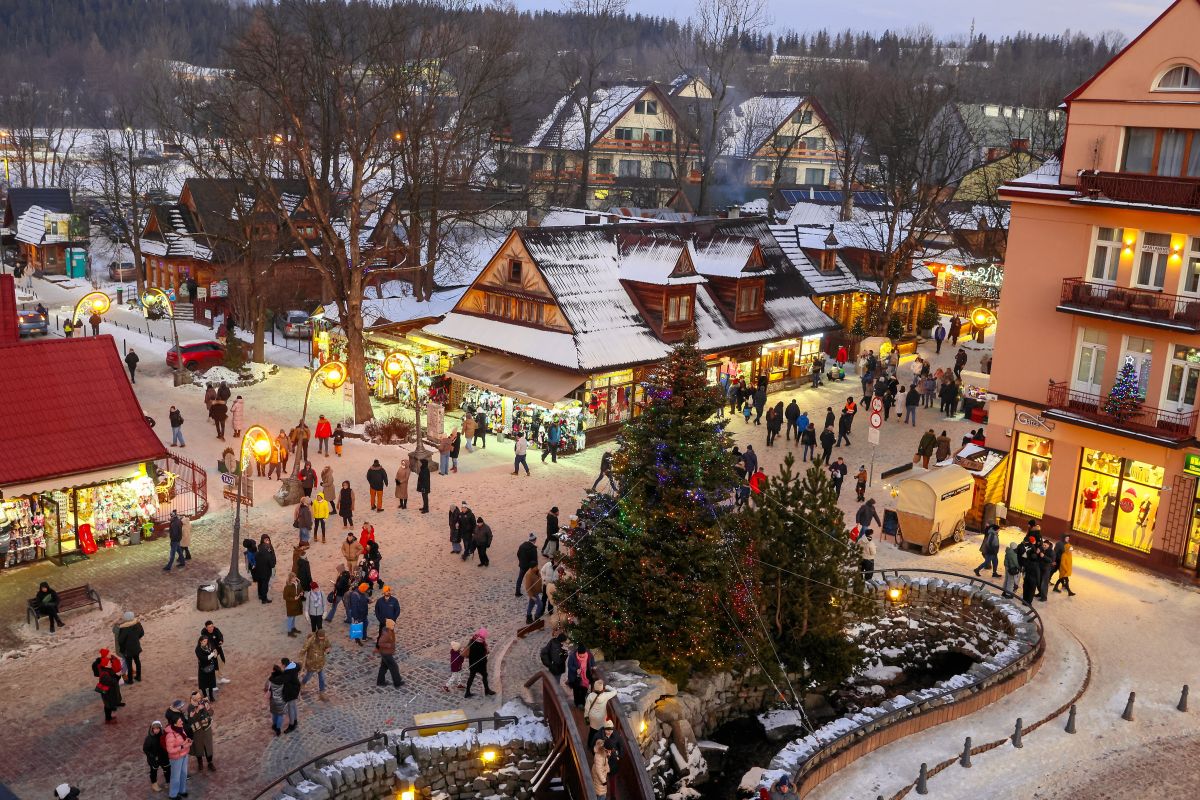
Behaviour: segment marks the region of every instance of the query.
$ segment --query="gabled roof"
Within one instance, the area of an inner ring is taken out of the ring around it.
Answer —
[[[704,279],[696,273],[692,262],[689,242],[676,236],[660,236],[650,232],[645,234],[635,233],[618,236],[619,262],[619,273],[622,280],[658,285],[704,284]]]
[[[863,262],[872,255],[870,250],[861,246],[853,240],[853,223],[841,223],[848,228],[834,227],[834,238],[830,241],[828,227],[813,226],[773,225],[771,231],[792,265],[801,276],[809,292],[815,295],[823,295],[856,292],[878,294],[880,290],[879,282],[863,274]],[[919,279],[911,278],[898,282],[897,294],[909,294],[929,291],[933,288]],[[829,249],[837,251],[833,270],[820,270],[814,261],[822,251]],[[838,236],[838,230],[842,230],[842,236]]]
[[[582,106],[586,105],[579,94],[572,93],[561,97],[554,109],[538,126],[525,146],[532,148],[549,148],[576,151],[584,149],[585,125]],[[648,91],[653,92],[666,108],[672,108],[667,96],[653,83],[625,83],[597,89],[591,95],[590,112],[592,116],[590,133],[592,142],[597,141],[630,109],[638,98]]]
[[[127,465],[165,456],[167,450],[148,424],[130,385],[112,335],[66,339],[50,338],[0,346],[0,392],[9,398],[28,395],[28,375],[38,375],[38,402],[30,404],[12,403],[0,404],[0,426],[5,432],[5,458],[0,460],[0,487]],[[87,365],[86,391],[80,391],[79,365]]]
[[[771,137],[786,123],[805,101],[806,97],[801,94],[772,93],[750,97],[735,105],[728,112],[724,121],[726,136],[723,146],[723,155],[744,158],[748,157],[762,148]]]
[[[758,247],[758,240],[748,236],[716,235],[695,243],[693,260],[697,272],[704,276],[738,278],[767,273],[772,269],[764,262],[754,263],[752,260]]]
[[[73,213],[73,206],[69,190],[64,188],[10,188],[7,192],[4,220],[5,227],[11,227],[28,211],[35,206],[49,213]]]

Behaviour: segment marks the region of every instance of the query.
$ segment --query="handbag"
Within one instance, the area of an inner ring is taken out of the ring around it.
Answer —
[[[336,594],[336,590],[332,590],[326,595],[327,602],[331,603],[335,600]]]
[[[921,460],[921,455],[919,451],[914,454],[913,459],[913,463],[919,463]]]
[[[364,623],[360,622],[353,622],[350,627],[349,634],[350,639],[355,640],[360,640],[364,638]]]

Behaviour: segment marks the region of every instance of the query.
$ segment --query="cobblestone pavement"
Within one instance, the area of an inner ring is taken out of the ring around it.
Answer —
[[[514,644],[503,667],[495,663],[523,621],[524,601],[513,597],[516,547],[531,530],[542,536],[546,508],[556,504],[568,515],[593,479],[603,447],[544,466],[532,459],[533,477],[511,476],[511,445],[491,438],[487,449],[461,455],[459,474],[434,479],[431,515],[419,515],[416,502],[400,513],[388,487],[385,513],[366,512],[365,470],[375,457],[394,473],[400,450],[349,442],[344,459],[332,459],[336,480],[351,479],[358,496],[357,522],[368,516],[375,525],[383,556],[382,572],[402,604],[398,661],[408,684],[401,690],[375,687],[376,657],[348,641],[339,619],[329,625],[334,645],[328,664],[329,702],[316,701],[314,682],[305,688],[298,731],[277,739],[270,731],[261,689],[272,662],[285,655],[296,659],[302,640],[285,637],[280,592],[292,551],[291,511],[267,499],[267,483],[256,486],[257,506],[244,518],[242,537],[271,532],[282,565],[272,590],[277,601],[205,613],[194,610],[196,587],[217,577],[228,566],[232,516],[213,469],[222,448],[205,422],[201,391],[194,387],[172,388],[166,366],[144,357],[136,389],[147,413],[163,419],[170,404],[179,406],[185,418],[186,455],[210,469],[210,514],[194,526],[192,563],[183,571],[162,572],[167,548],[162,540],[102,553],[86,562],[62,569],[44,563],[0,575],[0,681],[10,696],[0,728],[5,747],[0,778],[21,796],[44,797],[64,778],[82,786],[86,797],[150,796],[140,744],[150,721],[160,719],[169,702],[190,690],[195,681],[194,643],[204,619],[211,616],[224,631],[229,659],[217,705],[216,746],[218,772],[196,778],[192,797],[248,797],[280,773],[319,753],[384,728],[410,724],[414,713],[460,707],[470,716],[490,715],[503,699],[518,696],[521,680],[538,668],[537,653],[545,634]],[[127,689],[117,725],[104,726],[89,666],[98,648],[112,645],[111,626],[127,607],[143,617],[147,631],[143,659],[146,681]],[[467,699],[443,692],[450,638],[465,640],[481,624],[490,628],[497,697]],[[43,578],[60,588],[91,582],[105,599],[105,610],[69,612],[66,628],[54,635],[24,625],[23,603]],[[246,420],[276,430],[293,425],[307,376],[300,370],[285,369],[262,384],[238,390],[247,400]],[[444,515],[449,505],[464,498],[492,525],[495,537],[489,569],[450,556]],[[891,423],[876,454],[876,470],[909,462],[922,426],[946,427],[954,440],[970,426],[923,409],[917,429]],[[795,394],[814,416],[860,392],[857,380],[771,397],[772,402]],[[310,554],[315,579],[327,586],[340,562],[341,527],[335,519],[326,544],[315,544]],[[788,447],[765,448],[765,427],[735,421],[730,429],[740,444],[753,443],[767,471],[772,472]],[[855,426],[854,445],[843,450],[852,469],[870,458],[862,419]],[[314,389],[308,420],[341,410],[329,391]],[[847,512],[856,508],[849,486],[841,498]],[[886,494],[878,483],[872,490],[881,499]],[[313,454],[318,472],[326,462]]]

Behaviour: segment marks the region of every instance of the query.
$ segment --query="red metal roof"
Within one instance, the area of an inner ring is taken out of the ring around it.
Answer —
[[[104,336],[0,344],[0,396],[7,398],[0,405],[0,435],[4,443],[4,457],[0,459],[0,486],[16,484],[116,467],[165,456],[165,447],[146,422],[112,337]]]
[[[0,274],[0,343],[14,343],[19,341],[17,318],[17,307],[15,297],[15,285],[14,276],[7,274]]]

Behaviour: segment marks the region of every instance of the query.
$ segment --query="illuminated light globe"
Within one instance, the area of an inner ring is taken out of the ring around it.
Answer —
[[[342,385],[345,381],[347,376],[347,371],[344,364],[340,362],[334,361],[326,364],[322,369],[322,383],[328,388],[335,389]]]
[[[974,309],[971,313],[971,318],[974,325],[979,328],[985,328],[995,325],[997,321],[997,316],[989,309],[981,307]]]

